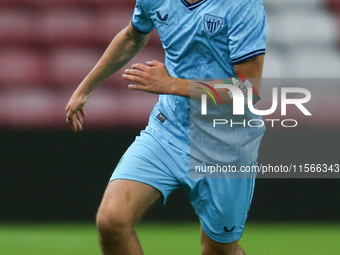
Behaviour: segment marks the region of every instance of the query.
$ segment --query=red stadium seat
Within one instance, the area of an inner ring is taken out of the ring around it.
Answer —
[[[62,85],[67,85],[75,83],[78,84],[83,80],[88,73],[94,66],[101,56],[101,52],[94,50],[90,49],[72,48],[61,48],[59,49],[55,49],[49,57],[48,61],[48,65],[50,80],[51,83]]]
[[[98,43],[106,46],[113,38],[113,37],[129,24],[131,20],[133,12],[133,8],[123,8],[117,9],[110,9],[97,11],[95,15],[92,36],[92,40],[96,43]],[[160,45],[160,39],[155,28],[151,35],[149,40],[149,44],[156,44]]]
[[[127,6],[133,8],[137,0],[0,0],[0,6],[21,6],[19,7],[25,6],[39,8],[50,8],[71,7],[82,7],[99,8],[116,7]]]
[[[0,12],[0,44],[24,44],[33,42],[35,39],[34,17],[32,13],[28,11],[24,11],[13,9],[2,9]]]
[[[30,49],[16,48],[2,48],[0,51],[0,82],[1,86],[13,86],[21,84],[34,85],[38,85],[44,83],[46,77],[44,57],[36,51]]]
[[[115,7],[121,7],[125,6],[126,7],[130,7],[132,11],[135,4],[136,4],[136,0],[83,0],[83,3],[91,6],[100,8]]]
[[[55,7],[59,8],[62,7],[76,7],[82,4],[84,2],[81,0],[17,0],[15,1],[20,1],[22,4],[35,7],[43,8],[50,7]]]
[[[108,45],[115,35],[119,32],[130,23],[133,11],[133,9],[109,9],[107,10],[101,10],[96,13],[94,19],[93,27],[92,28],[93,30],[91,34],[92,36],[92,40],[96,43],[105,44],[103,45]]]
[[[327,3],[330,9],[331,10],[335,12],[336,12],[340,13],[340,1],[338,0],[326,0]]]
[[[19,0],[1,0],[0,3],[0,8],[7,7],[19,6],[21,1]]]
[[[61,10],[59,9],[57,10],[45,10],[41,12],[37,19],[38,20],[36,28],[38,32],[39,36],[38,35],[39,41],[48,45],[81,44],[88,44],[91,34],[91,29],[92,23],[91,14],[85,11],[77,10],[65,9]]]

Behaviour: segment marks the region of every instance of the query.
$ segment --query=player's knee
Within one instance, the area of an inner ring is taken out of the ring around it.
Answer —
[[[218,251],[214,250],[216,251],[212,252],[209,250],[203,250],[202,248],[202,252],[201,255],[238,255],[238,254],[234,252]]]
[[[133,222],[128,219],[124,213],[118,210],[117,211],[113,211],[99,210],[97,214],[96,222],[97,224],[97,228],[101,239],[111,239],[117,237],[118,237],[127,230],[132,228],[133,226]]]
[[[201,255],[245,255],[245,253],[243,249],[239,246],[236,247],[236,250],[235,248],[231,249],[226,249],[224,246],[223,248],[221,247],[219,248],[215,246],[213,247],[207,244],[203,244],[202,247]]]
[[[238,245],[236,249],[235,255],[246,255],[245,252],[242,247]]]
[[[212,249],[211,247],[203,246],[202,247],[201,255],[235,255],[234,253],[230,253],[230,252],[224,250]]]

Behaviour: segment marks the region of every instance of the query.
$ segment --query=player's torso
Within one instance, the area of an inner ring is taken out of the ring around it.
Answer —
[[[256,0],[202,0],[193,5],[189,5],[183,0],[143,0],[148,3],[146,6],[148,15],[158,32],[166,54],[165,61],[166,66],[171,76],[189,79],[208,79],[217,80],[234,76],[234,70],[231,58],[229,29],[231,24],[235,25],[234,11],[242,3],[242,10],[248,11]],[[190,130],[194,123],[190,119],[190,99],[172,95],[160,95],[160,99],[150,117],[149,124],[173,144],[185,150],[190,152],[189,138]],[[215,138],[211,141],[217,141],[220,146],[207,146],[203,148],[229,148],[227,161],[236,162],[245,158],[255,160],[257,153],[257,146],[264,131],[264,127],[255,131],[242,128],[223,130],[223,137],[209,126],[204,130]],[[197,150],[200,154],[200,158],[209,163],[210,158],[203,157],[209,153],[204,150]],[[162,123],[157,118],[160,112],[168,119]],[[248,41],[243,41],[237,38],[237,45],[253,44]],[[240,29],[246,34],[249,30],[246,25]],[[253,117],[248,110],[246,119]],[[230,106],[230,113],[231,117],[232,107]],[[246,144],[250,149],[245,148]],[[242,159],[239,158],[242,153]]]
[[[236,0],[228,0],[224,1],[218,0],[201,0],[193,4],[189,4],[184,0],[161,0],[153,4],[149,13],[152,20],[157,30],[166,53],[166,64],[172,75],[187,78],[216,79],[229,77],[233,75],[233,67],[230,56],[228,41],[228,15],[230,15],[232,5]]]

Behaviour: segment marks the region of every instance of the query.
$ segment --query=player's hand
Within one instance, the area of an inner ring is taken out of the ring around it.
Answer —
[[[72,96],[66,107],[66,120],[70,125],[73,132],[82,131],[83,129],[83,117],[87,116],[86,115],[86,113],[83,108],[87,101],[89,97],[85,95],[79,94],[78,95],[77,90]]]
[[[140,63],[132,65],[132,69],[126,69],[124,75],[123,73],[123,78],[130,81],[139,83],[141,84],[130,84],[128,88],[135,90],[141,90],[147,92],[158,94],[171,94],[172,82],[174,78],[170,76],[164,64],[155,60],[151,61],[148,61],[146,65]]]

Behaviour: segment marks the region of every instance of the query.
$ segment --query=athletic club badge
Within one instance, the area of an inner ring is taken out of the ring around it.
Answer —
[[[221,17],[214,16],[209,14],[205,14],[204,17],[204,27],[205,31],[209,37],[210,37],[216,34],[221,28],[223,24],[223,18]]]

